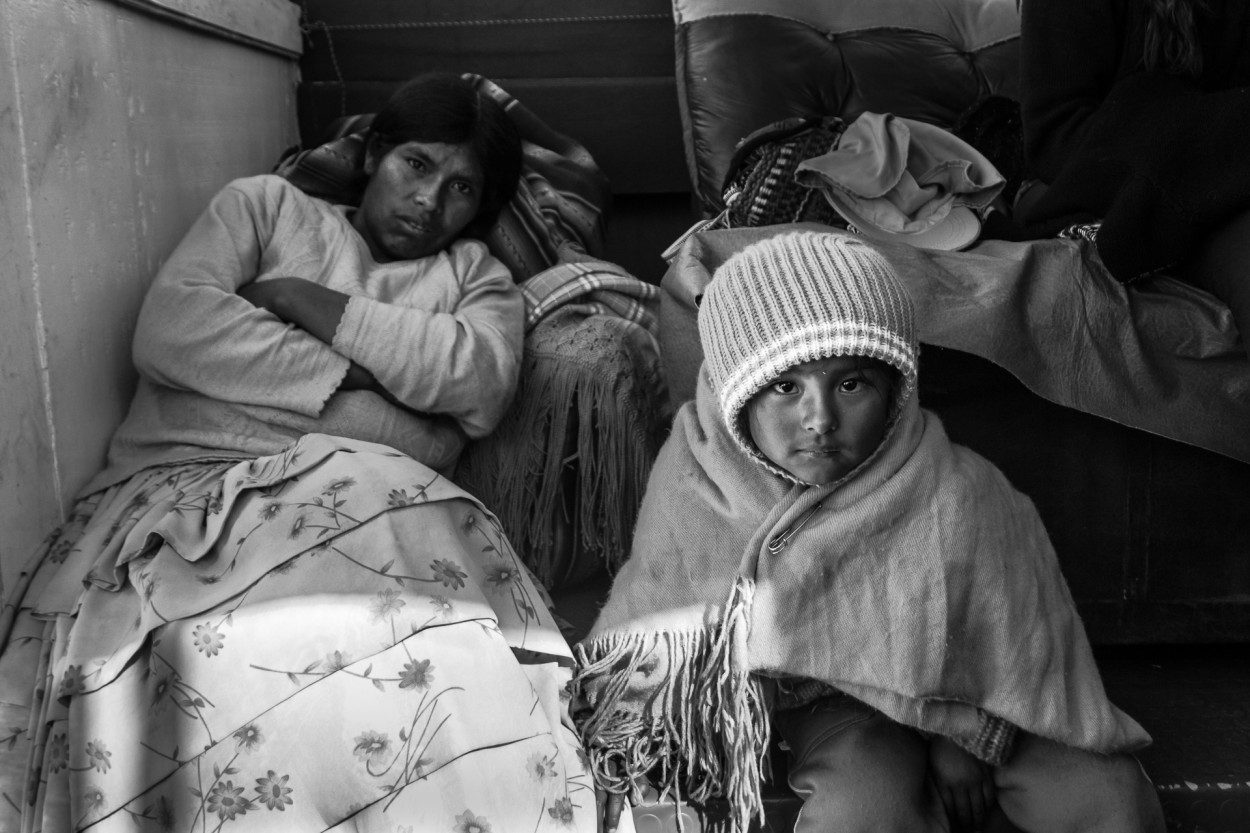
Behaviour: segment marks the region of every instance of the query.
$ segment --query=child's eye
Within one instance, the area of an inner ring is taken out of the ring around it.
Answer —
[[[844,379],[839,386],[840,390],[846,393],[854,393],[859,391],[868,383],[863,378],[857,377]]]
[[[791,394],[797,391],[797,386],[793,381],[785,380],[780,380],[773,383],[770,387],[772,391],[782,394]]]

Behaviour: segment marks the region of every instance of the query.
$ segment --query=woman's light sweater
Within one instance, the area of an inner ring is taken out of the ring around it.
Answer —
[[[277,453],[306,433],[324,433],[388,444],[437,469],[450,466],[466,438],[481,437],[497,424],[515,391],[523,338],[523,301],[508,272],[478,241],[460,240],[440,254],[418,260],[377,263],[351,223],[349,209],[312,198],[279,177],[264,175],[234,181],[219,192],[158,273],[140,311],[133,352],[140,379],[129,414],[112,439],[107,468],[88,485],[89,491],[113,484],[148,466],[190,460],[247,458]],[[330,346],[237,295],[245,283],[277,277],[303,278],[351,296]],[[373,392],[338,390],[352,361],[362,366],[412,412],[396,407]]]

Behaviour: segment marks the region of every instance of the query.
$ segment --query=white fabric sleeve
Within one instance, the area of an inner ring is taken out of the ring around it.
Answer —
[[[235,293],[259,274],[262,252],[274,231],[279,206],[255,180],[234,181],[216,195],[158,273],[142,304],[133,345],[133,359],[139,371],[158,383],[177,389],[194,391],[217,400],[287,409],[313,418],[318,415],[347,372],[350,362],[310,334],[279,320]]]
[[[358,296],[351,297],[332,342],[335,350],[371,371],[379,382],[405,405],[421,412],[453,417],[470,438],[483,437],[497,425],[515,393],[523,340],[524,302],[506,267],[487,253],[484,246],[468,246],[449,259],[452,268],[460,270],[461,295],[453,312],[436,312],[390,304]]]

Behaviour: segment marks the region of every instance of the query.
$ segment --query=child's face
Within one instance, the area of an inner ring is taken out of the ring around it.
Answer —
[[[820,486],[836,481],[865,461],[878,448],[884,436],[896,374],[886,363],[858,356],[836,356],[801,364],[787,370],[751,398],[746,405],[749,433],[758,448],[769,460],[802,482]]]

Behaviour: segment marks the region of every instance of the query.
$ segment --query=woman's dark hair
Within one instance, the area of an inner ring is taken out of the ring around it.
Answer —
[[[1146,19],[1144,53],[1144,64],[1149,69],[1158,69],[1194,77],[1202,74],[1203,57],[1197,41],[1195,22],[1195,14],[1205,10],[1205,0],[1143,0],[1146,7]]]
[[[481,238],[490,230],[502,209],[514,196],[520,176],[522,155],[521,140],[515,124],[500,105],[487,95],[478,91],[469,79],[449,72],[434,72],[415,77],[398,88],[374,117],[370,127],[371,137],[381,143],[380,152],[407,142],[467,144],[483,169],[484,183],[479,211],[464,232],[469,236]]]

